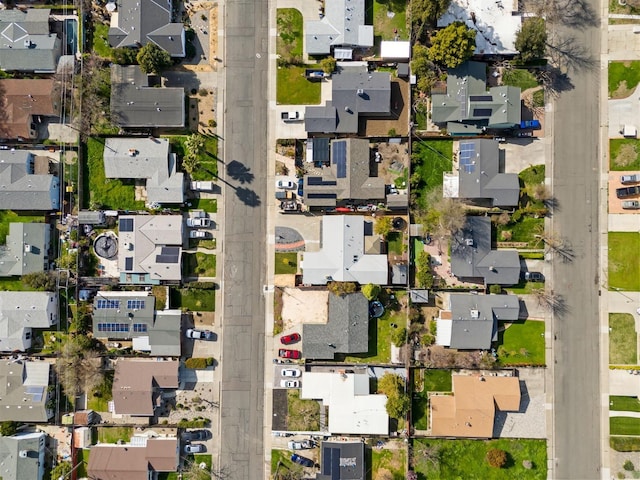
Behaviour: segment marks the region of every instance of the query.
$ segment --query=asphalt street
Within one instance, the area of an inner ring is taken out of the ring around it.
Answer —
[[[600,59],[601,41],[599,1],[587,0],[569,4],[563,24],[556,27],[554,43],[562,46],[563,53],[557,55],[563,71],[567,72],[569,82],[558,82],[563,90],[554,104],[553,193],[557,203],[551,220],[553,234],[565,240],[565,252],[553,254],[552,288],[560,301],[553,318],[554,348],[554,411],[553,415],[554,445],[549,479],[600,479],[601,459],[599,313],[599,177],[602,152],[599,142],[600,102]]]
[[[264,153],[267,147],[267,74],[268,1],[236,0],[224,4],[224,81],[223,90],[224,120],[221,145],[223,162],[219,167],[224,199],[224,219],[222,291],[222,379],[220,389],[220,451],[219,466],[229,480],[264,479],[265,468],[263,451],[264,343],[265,305],[262,287],[265,283],[266,191],[265,181],[267,170]]]

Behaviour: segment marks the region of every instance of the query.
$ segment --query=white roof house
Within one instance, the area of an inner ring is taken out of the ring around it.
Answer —
[[[0,351],[6,352],[19,351],[25,351],[31,347],[32,339],[32,328],[47,329],[58,322],[58,303],[57,294],[50,292],[36,292],[0,291]]]
[[[411,49],[409,41],[381,41],[380,48],[380,57],[383,59],[408,60],[410,57],[410,51]]]
[[[328,430],[330,434],[381,435],[387,435],[389,430],[389,417],[386,410],[387,395],[369,393],[369,376],[365,374],[353,374],[325,372],[304,372],[300,398],[307,399],[321,400],[324,406],[328,406],[329,410]]]
[[[363,284],[372,283],[382,285],[388,284],[388,269],[387,256],[382,254],[369,254],[365,252],[365,216],[353,215],[345,216],[324,216],[322,220],[322,247],[320,251],[305,253],[302,265],[304,284],[324,285],[331,281],[357,282]]]

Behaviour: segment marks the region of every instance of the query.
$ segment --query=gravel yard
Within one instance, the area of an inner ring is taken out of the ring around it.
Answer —
[[[503,412],[497,411],[494,426],[494,437],[509,438],[546,438],[545,383],[545,370],[541,368],[520,368],[519,373],[521,392],[521,412]]]

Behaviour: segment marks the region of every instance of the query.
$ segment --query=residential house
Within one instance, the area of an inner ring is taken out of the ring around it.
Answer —
[[[382,394],[370,394],[369,374],[363,373],[329,372],[304,372],[303,377],[300,398],[317,400],[322,402],[322,407],[328,407],[328,419],[326,432],[331,435],[345,434],[362,435],[388,435],[389,429],[389,417],[386,410],[387,396]]]
[[[54,413],[49,401],[54,397],[54,392],[49,390],[51,371],[51,363],[43,361],[33,361],[9,358],[0,360],[0,421],[14,421],[28,423],[47,423]]]
[[[517,2],[505,2],[500,0],[495,2],[487,2],[483,0],[452,0],[447,10],[437,21],[437,27],[442,28],[456,21],[460,21],[477,32],[475,40],[476,48],[474,54],[479,55],[514,55],[518,53],[515,47],[515,41],[517,33],[521,28],[522,16]]]
[[[0,203],[3,209],[19,211],[50,211],[59,209],[60,205],[59,179],[55,176],[50,174],[34,174],[34,154],[24,150],[0,150]]]
[[[6,238],[5,245],[0,246],[0,277],[19,276],[49,270],[49,261],[51,226],[47,223],[29,223],[11,222],[9,226],[9,233]]]
[[[321,459],[320,464],[320,473],[316,473],[316,480],[366,480],[366,468],[365,445],[363,441],[325,441],[321,443],[320,452]]]
[[[487,217],[467,216],[464,227],[453,235],[451,241],[451,270],[452,274],[466,281],[484,282],[485,285],[495,284],[502,285],[513,285],[519,282],[521,269],[518,251],[509,249],[492,250],[491,231],[491,220]]]
[[[114,123],[123,128],[183,128],[185,123],[185,95],[183,87],[168,87],[156,88],[149,80],[149,76],[143,73],[138,65],[124,66],[111,64],[111,118]]]
[[[361,203],[385,201],[385,186],[383,178],[371,175],[371,152],[368,139],[333,139],[330,144],[331,148],[330,160],[323,166],[321,175],[304,175],[304,204],[312,208],[330,208],[335,207],[342,201]]]
[[[181,280],[181,266],[183,235],[183,219],[181,215],[120,215],[118,223],[119,227],[118,236],[118,268],[120,272],[120,283],[127,284],[159,284],[163,282],[177,282]]]
[[[11,480],[43,480],[44,476],[45,464],[46,434],[42,432],[34,432],[30,433],[21,433],[10,436],[0,436],[0,457],[2,460],[0,463],[0,478]]]
[[[305,37],[305,52],[309,55],[327,55],[331,54],[338,59],[351,59],[353,55],[353,49],[368,48],[374,46],[374,35],[373,26],[367,25],[365,16],[366,2],[362,0],[326,0],[324,6],[324,16],[319,20],[311,20],[306,22],[304,27]]]
[[[108,35],[110,45],[114,48],[136,48],[141,47],[151,42],[167,52],[173,57],[181,58],[185,56],[185,29],[182,22],[172,22],[172,1],[159,2],[152,0],[117,0],[117,9],[111,15],[111,23]]]
[[[184,200],[184,174],[177,172],[177,157],[175,153],[170,153],[170,147],[168,138],[138,137],[112,137],[105,140],[104,158],[105,176],[111,178],[146,179],[146,204],[182,204]]]
[[[488,202],[488,206],[513,207],[518,205],[520,193],[520,187],[518,175],[514,173],[501,173],[499,169],[500,157],[499,144],[496,140],[484,139],[460,141],[457,158],[458,172],[444,173],[443,196],[453,198],[459,198],[479,202]]]
[[[51,31],[50,22],[50,9],[36,9],[32,8],[24,9],[13,8],[0,11],[0,35],[2,36],[0,44],[0,69],[5,71],[43,73],[56,73],[59,58],[62,52],[60,39]],[[35,95],[39,90],[30,92]]]
[[[486,129],[507,129],[519,126],[521,118],[520,88],[509,86],[486,87],[486,64],[480,62],[468,61],[457,67],[448,71],[446,86],[446,94],[432,94],[431,111],[431,118],[434,123],[445,128],[450,135],[478,135],[484,133]]]
[[[32,347],[33,329],[48,329],[58,323],[58,297],[56,293],[47,292],[0,291],[0,351],[4,352],[25,351]]]
[[[324,106],[310,106],[305,108],[305,132],[314,133],[355,134],[359,132],[359,120],[366,117],[386,117],[390,115],[391,109],[391,78],[389,72],[369,72],[365,69],[361,71],[343,71],[332,76],[332,100],[326,102]]]
[[[479,295],[467,293],[450,293],[448,297],[448,305],[441,311],[437,320],[437,327],[436,344],[457,349],[480,349],[487,350],[491,348],[491,343],[498,340],[498,321],[517,321],[519,317],[520,306],[518,297],[514,295]]]
[[[340,296],[329,293],[327,323],[321,324],[303,324],[302,349],[306,358],[313,359],[326,359],[333,360],[336,353],[347,354],[368,353],[369,302],[361,292]]]
[[[88,477],[93,480],[116,480],[120,479],[135,480],[146,480],[158,478],[158,473],[165,472],[177,472],[179,464],[179,443],[176,437],[157,437],[151,438],[144,436],[134,436],[128,444],[99,444],[91,447],[87,469]]]
[[[173,360],[164,361],[120,358],[116,362],[112,391],[113,399],[113,414],[119,416],[146,417],[153,417],[156,407],[161,404],[163,390],[174,390],[178,388],[178,373],[179,361]]]
[[[457,437],[492,438],[496,409],[503,411],[519,411],[521,396],[519,378],[512,376],[459,375],[455,373],[452,377],[453,395],[429,395],[431,435],[442,437]]]
[[[148,291],[100,291],[93,299],[93,334],[95,338],[118,340],[133,340],[133,350],[148,352],[153,356],[172,356],[179,357],[181,353],[180,343],[181,337],[181,310],[155,310],[155,297]]]
[[[380,253],[380,244],[373,239],[373,226],[371,221],[366,221],[364,216],[355,215],[343,216],[334,215],[322,217],[322,241],[320,250],[316,252],[305,252],[301,266],[303,273],[303,284],[324,285],[331,281],[356,282],[362,284],[372,283],[386,286],[388,282],[388,269],[387,256]]]
[[[39,134],[38,129],[42,117],[58,117],[60,113],[60,85],[52,79],[22,79],[0,79],[0,130],[0,138],[3,139],[24,141],[38,138]]]

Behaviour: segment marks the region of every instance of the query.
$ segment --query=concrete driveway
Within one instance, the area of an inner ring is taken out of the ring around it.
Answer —
[[[322,216],[308,213],[309,214],[279,214],[276,218],[276,226],[287,227],[294,229],[302,236],[305,242],[305,251],[318,251],[320,248],[320,242],[321,222]]]
[[[520,368],[518,372],[520,383],[521,397],[520,408],[519,412],[507,412],[497,411],[494,426],[494,437],[507,438],[546,438],[545,384],[545,368]]]
[[[625,25],[608,25],[608,56],[609,60],[640,60],[640,35],[633,33],[634,25],[629,24]]]
[[[640,213],[636,213],[635,215],[621,214],[608,214],[608,231],[633,232],[640,232]]]
[[[613,370],[609,370],[609,395],[620,396],[640,396],[640,376],[629,374],[630,370],[619,370],[615,369]]]
[[[525,139],[515,139],[509,138],[507,142],[501,144],[500,149],[504,151],[504,163],[505,173],[519,173],[523,170],[533,165],[540,165],[545,164],[545,151],[550,140],[544,138],[540,138],[533,141]]]
[[[616,191],[617,188],[624,187],[620,181],[621,175],[625,174],[638,173],[636,172],[615,171],[609,173],[608,196],[609,214],[631,215],[638,216],[638,210],[626,210],[622,208],[622,202],[625,200],[639,200],[640,196],[636,196],[623,199],[617,198]]]
[[[639,121],[640,119],[640,103],[639,99],[640,91],[639,85],[629,97],[622,99],[608,99],[609,130],[608,138],[622,138],[621,129],[622,125],[632,125],[637,128],[640,127]]]

